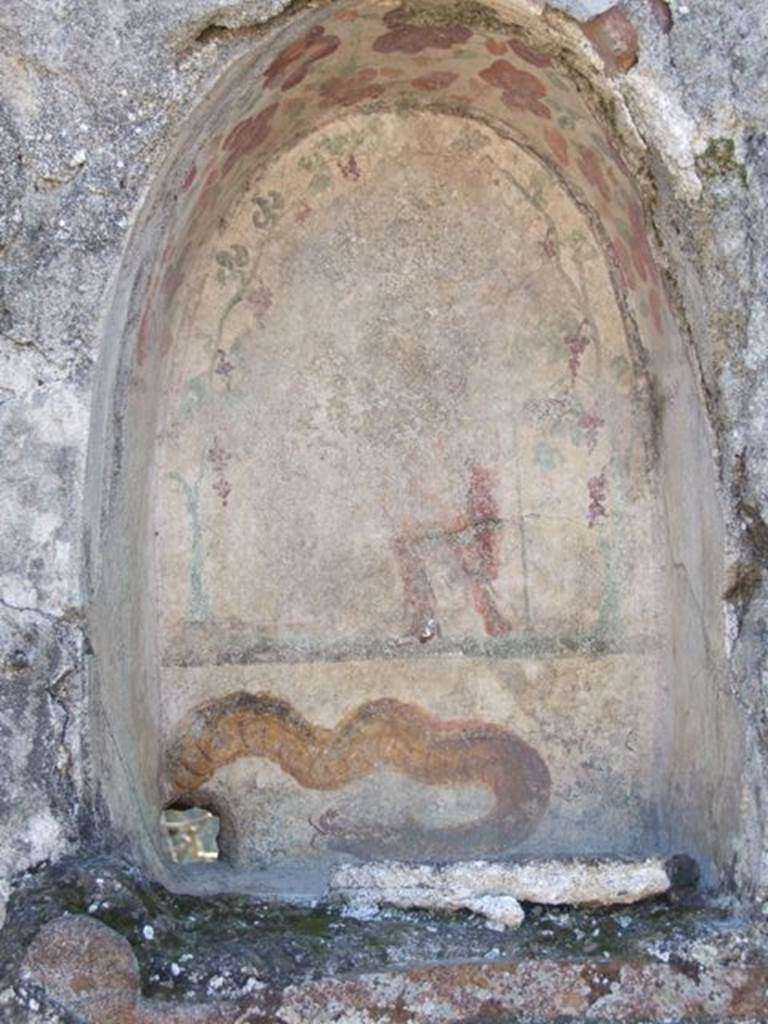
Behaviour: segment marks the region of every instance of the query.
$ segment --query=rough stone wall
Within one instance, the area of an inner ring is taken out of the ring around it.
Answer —
[[[723,508],[728,524],[729,583],[723,597],[730,677],[722,684],[731,690],[748,724],[750,761],[745,774],[744,803],[753,823],[735,871],[736,880],[746,884],[747,864],[762,861],[756,895],[764,896],[768,879],[764,822],[766,811],[766,598],[768,463],[766,441],[768,326],[766,310],[768,251],[765,244],[768,167],[766,163],[768,83],[762,73],[768,51],[768,11],[763,4],[674,3],[674,21],[669,34],[656,31],[654,13],[660,6],[640,1],[629,7],[641,34],[640,64],[627,75],[624,90],[636,123],[650,146],[657,191],[656,224],[679,284],[681,303],[713,430],[713,455],[719,467]]]
[[[92,822],[85,707],[85,673],[89,647],[83,624],[86,599],[83,502],[91,397],[103,321],[131,222],[182,118],[227,65],[256,41],[261,24],[286,6],[274,0],[166,0],[161,5],[149,0],[4,0],[0,14],[0,414],[4,442],[0,451],[0,723],[5,756],[0,763],[0,896],[11,877],[75,847]],[[766,198],[768,194],[768,144],[766,140],[768,12],[763,0],[674,0],[670,17],[663,0],[628,0],[624,5],[640,35],[639,62],[619,84],[636,125],[649,147],[657,191],[656,221],[670,265],[674,265],[713,429],[712,439],[728,521],[732,582],[726,603],[732,670],[728,681],[750,726],[751,750],[745,797],[755,823],[739,871],[745,872],[761,857],[768,739],[766,648],[768,588],[762,574],[768,552],[768,394]],[[556,6],[583,16],[608,5],[562,0]],[[768,847],[762,881],[768,885]]]

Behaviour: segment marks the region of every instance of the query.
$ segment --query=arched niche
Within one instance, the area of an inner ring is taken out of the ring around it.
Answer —
[[[722,539],[706,426],[688,358],[668,301],[636,181],[610,140],[558,37],[514,5],[340,4],[299,14],[233,65],[189,120],[134,229],[105,342],[91,459],[95,739],[111,820],[168,885],[205,885],[166,864],[159,834],[161,808],[178,801],[209,807],[222,819],[223,883],[292,895],[312,894],[338,859],[420,859],[688,852],[700,858],[709,879],[727,862],[736,824],[738,738],[723,700],[719,594]]]

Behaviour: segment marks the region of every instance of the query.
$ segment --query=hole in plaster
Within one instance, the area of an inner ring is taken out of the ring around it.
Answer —
[[[218,842],[220,829],[220,819],[206,808],[178,803],[165,809],[161,816],[161,824],[166,837],[170,857],[174,863],[207,862],[217,861],[220,855]]]

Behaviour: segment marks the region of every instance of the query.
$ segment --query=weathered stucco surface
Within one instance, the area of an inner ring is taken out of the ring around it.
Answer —
[[[417,113],[348,116],[302,141],[267,169],[187,273],[173,364],[167,373],[156,487],[163,730],[171,743],[193,707],[249,693],[221,724],[201,727],[222,734],[228,720],[253,731],[216,771],[204,765],[206,799],[235,829],[225,851],[237,864],[322,858],[323,851],[420,857],[502,855],[509,850],[632,854],[652,845],[653,762],[671,688],[661,659],[665,596],[654,551],[661,548],[653,482],[646,467],[651,416],[633,396],[631,354],[606,270],[585,219],[527,154],[465,118]],[[306,753],[284,752],[291,731],[268,696],[315,729]],[[274,737],[266,749],[253,730],[270,715]],[[450,741],[458,754],[452,769],[437,767]],[[190,793],[185,769],[177,773],[180,796]],[[409,745],[414,729],[426,734],[420,746]]]
[[[5,754],[0,771],[0,898],[15,876],[107,836],[102,764],[111,760],[115,780],[112,813],[125,823],[143,811],[135,806],[136,764],[119,764],[120,740],[109,740],[110,718],[90,702],[97,686],[120,689],[126,664],[139,669],[130,641],[155,612],[139,608],[141,576],[91,632],[93,572],[96,503],[85,496],[90,437],[100,443],[113,410],[103,381],[118,360],[123,324],[115,316],[125,266],[141,260],[141,245],[128,237],[175,149],[189,119],[216,83],[259,45],[262,25],[281,11],[281,3],[198,0],[111,2],[4,0],[0,14],[0,411],[3,441],[0,451],[0,723]],[[768,13],[763,0],[627,1],[622,5],[638,35],[638,63],[603,76],[597,55],[584,51],[580,73],[601,76],[605,106],[641,184],[661,257],[670,273],[667,285],[708,422],[699,432],[717,478],[719,503],[706,501],[705,515],[718,503],[726,526],[718,550],[696,551],[696,536],[671,537],[672,605],[700,610],[677,625],[675,658],[688,669],[676,682],[677,718],[662,749],[682,748],[690,768],[670,798],[679,825],[669,838],[701,842],[726,819],[739,821],[718,852],[721,872],[750,898],[762,899],[768,886],[767,590],[764,571],[768,553],[768,348],[766,324],[768,148],[766,137]],[[161,724],[168,732],[195,703],[195,667],[176,667],[170,657],[158,691],[151,680],[122,696],[141,733],[142,712],[170,688],[186,695]],[[522,7],[541,22],[543,38],[583,39],[565,11],[582,18],[599,13],[607,4],[530,2]],[[654,406],[674,437],[676,415],[687,423],[691,400],[661,373],[654,378]],[[674,508],[688,502],[694,515],[703,476],[699,464],[666,485]],[[143,732],[135,761],[156,778],[156,803],[161,803],[158,750]],[[685,820],[698,776],[730,780],[697,805],[694,822]],[[680,713],[698,700],[701,674],[714,681],[701,728]],[[190,526],[183,486],[166,484],[180,535]],[[108,574],[133,573],[135,551],[117,544]],[[172,604],[190,597],[176,587],[168,605],[168,650],[177,651],[187,638],[173,633]],[[318,711],[314,722],[334,726],[346,704]],[[722,590],[698,593],[696,578],[717,579],[725,563]],[[127,520],[142,506],[143,494],[135,489],[125,507]],[[172,544],[163,553],[180,574],[188,571]],[[602,710],[617,724],[630,706],[620,702]],[[332,189],[352,189],[357,183],[351,178],[338,171]],[[458,617],[474,615],[473,603],[449,602]],[[120,639],[110,655],[103,654],[111,632]],[[242,669],[230,665],[223,694]],[[237,243],[234,223],[221,247]],[[603,28],[590,36],[599,43],[610,36]],[[119,419],[109,422],[112,438],[121,431]],[[141,828],[157,830],[157,821],[148,817]],[[130,713],[119,719],[128,736]],[[224,484],[206,500],[221,500]],[[669,465],[685,468],[679,452]]]
[[[523,8],[377,4],[363,9],[342,4],[298,12],[235,63],[190,118],[133,229],[106,323],[92,427],[87,523],[93,767],[114,825],[145,858],[165,862],[158,812],[167,800],[208,804],[221,816],[224,861],[238,867],[299,866],[334,855],[440,857],[688,851],[700,859],[708,882],[729,867],[744,824],[738,810],[743,731],[720,684],[724,662],[722,521],[704,411],[643,211],[647,180],[628,113],[605,124],[598,110],[617,99],[611,77],[633,63],[636,35],[625,15],[612,11],[587,25],[588,38],[608,62],[605,74],[576,22]],[[722,739],[703,763],[691,756],[715,734]],[[675,401],[660,405],[660,380]]]

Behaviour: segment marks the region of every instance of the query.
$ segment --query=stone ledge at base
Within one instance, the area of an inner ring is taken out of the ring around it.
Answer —
[[[22,967],[20,992],[71,1014],[86,1024],[249,1024],[447,1024],[509,1021],[512,1014],[517,1022],[580,1020],[610,1022],[697,1021],[765,1021],[768,1010],[768,969],[765,964],[702,963],[672,957],[668,962],[638,959],[520,959],[481,963],[455,963],[375,972],[353,977],[322,978],[284,987],[268,985],[241,1001],[189,1005],[141,997],[139,970],[129,943],[108,927],[84,916],[66,916],[43,927],[31,945]]]
[[[555,860],[513,864],[484,861],[473,861],[441,866],[382,862],[338,867],[331,876],[329,894],[346,902],[350,913],[362,917],[370,916],[380,906],[388,905],[403,909],[457,910],[464,909],[484,917],[490,928],[520,927],[525,917],[519,901],[548,905],[609,906],[632,903],[664,894],[670,889],[671,881],[664,862],[657,859],[649,859],[642,862]]]

